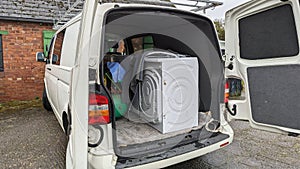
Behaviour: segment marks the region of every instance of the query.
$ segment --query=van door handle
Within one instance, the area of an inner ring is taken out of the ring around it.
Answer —
[[[47,68],[47,70],[51,71],[51,68]]]

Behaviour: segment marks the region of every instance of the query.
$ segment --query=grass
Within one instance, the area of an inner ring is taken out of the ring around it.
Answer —
[[[24,101],[11,101],[3,103],[0,103],[0,113],[11,111],[19,110],[35,107],[42,107],[42,103],[40,99],[34,99],[36,100]]]

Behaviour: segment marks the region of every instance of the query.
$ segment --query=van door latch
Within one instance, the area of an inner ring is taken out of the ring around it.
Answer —
[[[226,68],[230,69],[228,70],[233,70],[233,66],[234,67],[232,62],[230,63],[229,64]]]

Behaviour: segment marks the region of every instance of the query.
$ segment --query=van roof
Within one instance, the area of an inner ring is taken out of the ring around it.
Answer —
[[[104,4],[109,4],[107,3],[114,4],[127,4],[131,6],[150,6],[148,5],[155,7],[164,7],[178,9],[175,5],[182,6],[187,6],[193,8],[191,11],[197,12],[201,10],[205,10],[209,8],[215,7],[223,4],[224,3],[215,1],[207,0],[186,0],[189,2],[196,2],[196,4],[192,5],[188,3],[182,2],[172,2],[169,0],[102,0],[101,3]],[[83,9],[84,0],[77,0],[65,13],[55,24],[53,28],[57,30],[69,20],[74,17],[81,13],[82,7]],[[204,2],[207,4],[205,5],[199,5],[199,2]],[[72,11],[75,10],[75,12]]]

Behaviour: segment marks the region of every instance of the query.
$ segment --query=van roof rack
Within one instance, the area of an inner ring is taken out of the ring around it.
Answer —
[[[175,5],[190,7],[193,8],[190,10],[196,12],[203,11],[205,13],[206,13],[206,9],[213,8],[217,6],[223,5],[223,2],[208,0],[185,0],[185,3],[181,1],[181,2],[177,3],[179,2],[171,2]]]
[[[74,17],[76,16],[82,11],[85,0],[74,0],[76,1],[71,3],[70,0],[68,0],[68,6],[69,4],[68,10],[66,10],[64,14],[61,15],[58,21],[54,21],[54,24],[53,29],[56,30],[57,30],[66,23]]]
[[[99,0],[99,3],[119,3],[144,4],[148,4],[171,7],[180,6],[190,7],[192,12],[193,11],[195,12],[202,11],[205,13],[206,9],[213,8],[222,5],[223,3],[221,2],[209,0],[184,0],[184,2],[173,2],[166,0]],[[69,8],[60,17],[58,21],[54,21],[54,25],[52,29],[57,30],[67,22],[71,19],[77,15],[82,11],[85,0],[68,0]],[[72,2],[69,1],[74,1]]]

